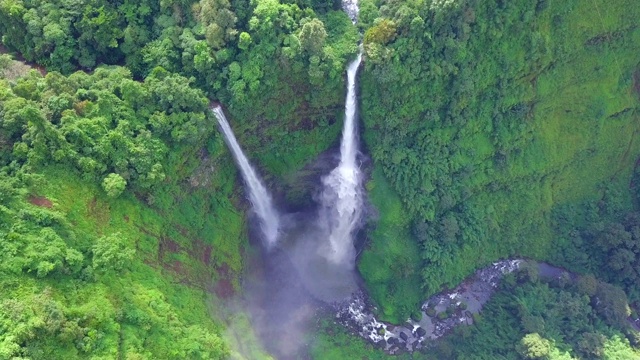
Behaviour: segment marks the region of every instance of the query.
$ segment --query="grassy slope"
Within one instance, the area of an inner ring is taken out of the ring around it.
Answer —
[[[557,57],[544,59],[540,72],[523,74],[511,80],[519,90],[502,101],[506,105],[524,102],[534,105],[522,132],[494,140],[480,112],[457,131],[460,149],[449,162],[473,165],[474,171],[467,183],[472,194],[463,205],[481,215],[479,227],[462,231],[484,231],[475,235],[481,240],[461,246],[453,258],[447,259],[437,266],[427,267],[424,276],[433,283],[451,286],[478,268],[496,259],[516,255],[547,259],[554,243],[554,231],[550,219],[551,210],[556,206],[600,197],[602,187],[611,183],[623,189],[628,185],[633,166],[640,153],[638,95],[632,91],[632,73],[638,68],[639,58],[640,30],[634,25],[639,11],[632,1],[607,2],[596,0],[574,2],[548,1],[548,8],[534,21],[534,28],[502,33],[500,38],[490,38],[470,56],[476,59],[474,73],[482,75],[476,86],[478,95],[498,85],[491,80],[498,70],[495,59],[504,58],[516,62],[525,60],[524,36],[529,31],[538,31],[548,48],[553,50]],[[406,308],[415,306],[415,292],[402,293],[392,291],[399,272],[382,267],[374,271],[383,252],[375,250],[363,256],[360,269],[382,311],[384,319],[404,321],[397,313],[407,314]],[[402,219],[406,211],[390,202],[374,200],[389,197],[384,187],[373,186],[371,196],[383,215],[376,231],[372,233],[372,250],[389,247],[386,234],[402,234],[404,226],[384,221],[385,217]],[[508,150],[509,160],[506,167],[498,170],[493,160],[499,147]],[[386,262],[404,262],[407,255],[415,251],[416,245],[404,241],[404,248],[392,252],[404,254]],[[483,18],[484,4],[475,9],[478,20]],[[553,23],[559,16],[564,26],[560,31]],[[412,288],[418,289],[421,282],[415,281]],[[375,135],[367,134],[366,139],[375,139]]]

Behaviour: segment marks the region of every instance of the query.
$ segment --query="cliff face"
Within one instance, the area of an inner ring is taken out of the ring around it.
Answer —
[[[401,221],[383,221],[373,233],[371,247],[362,258],[360,268],[375,299],[390,318],[403,321],[412,302],[444,285],[451,286],[483,264],[515,254],[543,259],[551,258],[557,244],[552,212],[559,207],[602,197],[606,188],[628,194],[630,178],[640,151],[639,95],[640,33],[636,20],[640,12],[634,1],[465,1],[434,1],[418,5],[385,3],[378,9],[363,5],[363,16],[376,19],[365,35],[366,66],[362,76],[362,115],[367,145],[381,176],[370,184],[373,199],[397,195],[403,206],[386,206],[378,202],[381,213]],[[628,195],[622,209],[632,207]],[[391,225],[404,230],[390,232]]]

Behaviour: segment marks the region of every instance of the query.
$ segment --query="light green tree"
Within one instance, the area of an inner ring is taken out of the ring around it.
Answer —
[[[537,333],[531,333],[533,334],[528,334],[524,337],[521,340],[517,347],[518,352],[526,359],[542,359],[549,355],[553,346],[549,340],[543,338]]]
[[[246,32],[241,32],[239,38],[238,47],[243,50],[247,50],[250,45],[252,41],[250,34]]]
[[[135,250],[129,247],[125,238],[119,233],[117,232],[112,234],[98,238],[92,248],[93,258],[92,265],[95,270],[102,271],[116,270],[117,271],[122,270],[128,262],[132,260],[135,253]]]
[[[109,197],[117,198],[123,191],[126,187],[127,183],[125,179],[120,175],[115,173],[111,173],[103,180],[102,185],[105,191]]]
[[[313,19],[308,21],[303,25],[299,35],[299,39],[304,50],[308,52],[312,56],[316,55],[320,55],[323,47],[325,43],[327,35],[323,22],[318,19]]]

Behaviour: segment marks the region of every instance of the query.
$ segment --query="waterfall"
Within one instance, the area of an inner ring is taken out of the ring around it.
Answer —
[[[271,197],[265,186],[263,185],[255,171],[242,151],[220,106],[216,106],[211,109],[218,120],[226,141],[241,171],[242,176],[249,190],[249,197],[253,210],[259,218],[261,228],[267,248],[271,248],[277,241],[279,229],[279,215],[273,205]]]
[[[328,243],[329,247],[326,253],[328,259],[337,264],[353,268],[355,260],[355,250],[352,239],[353,233],[360,221],[362,203],[362,190],[360,170],[356,162],[356,157],[358,153],[358,141],[356,112],[357,102],[356,75],[363,56],[359,53],[356,59],[349,64],[347,72],[348,83],[343,134],[341,142],[341,156],[339,165],[328,175],[323,180],[322,206],[320,213],[320,219],[327,228]]]
[[[356,24],[358,15],[359,13],[359,7],[358,0],[342,0],[342,5],[343,9],[347,14],[350,18],[354,24]]]

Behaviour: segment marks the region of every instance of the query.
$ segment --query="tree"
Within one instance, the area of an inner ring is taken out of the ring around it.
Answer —
[[[598,282],[596,278],[592,274],[588,274],[580,277],[577,281],[576,285],[579,292],[586,295],[590,297],[595,295],[598,289]]]
[[[0,77],[4,77],[4,71],[8,69],[13,61],[10,55],[6,54],[0,54]]]
[[[301,30],[299,35],[299,39],[303,49],[309,53],[312,56],[321,54],[327,35],[323,22],[318,19],[312,19],[304,23]]]
[[[203,25],[205,29],[205,37],[208,43],[212,48],[217,50],[225,47],[227,41],[234,39],[238,32],[234,28],[237,18],[230,8],[231,6],[228,0],[201,0],[194,9],[198,19]]]
[[[126,187],[127,183],[125,179],[121,175],[114,173],[108,174],[108,176],[104,178],[102,185],[105,191],[109,197],[115,198],[119,196],[123,192]]]
[[[594,306],[600,315],[604,317],[605,321],[612,326],[621,325],[625,323],[627,318],[631,313],[628,303],[627,297],[624,291],[619,287],[605,283],[599,283],[597,292],[593,299]]]
[[[242,50],[247,50],[249,47],[252,41],[250,34],[246,32],[241,32],[239,38],[238,47]]]
[[[365,33],[364,37],[364,41],[365,45],[373,43],[384,45],[394,40],[396,36],[396,25],[390,20],[384,19],[379,21],[372,27],[368,29]]]
[[[92,248],[93,257],[92,264],[93,268],[98,271],[108,271],[113,270],[117,271],[122,270],[129,261],[131,261],[135,253],[135,250],[129,247],[126,239],[119,233],[115,233],[98,238]]]
[[[526,359],[541,359],[547,356],[551,351],[553,346],[549,340],[543,338],[537,333],[531,333],[533,334],[528,334],[524,337],[521,340],[517,347],[518,352]]]
[[[605,336],[599,333],[595,333],[589,332],[590,333],[585,333],[581,336],[579,341],[578,341],[576,350],[580,352],[585,355],[585,358],[599,358],[603,355],[603,351],[604,345],[607,339]]]
[[[603,359],[608,360],[619,360],[636,359],[640,358],[640,354],[632,349],[629,344],[628,340],[615,335],[605,343],[604,348]]]

